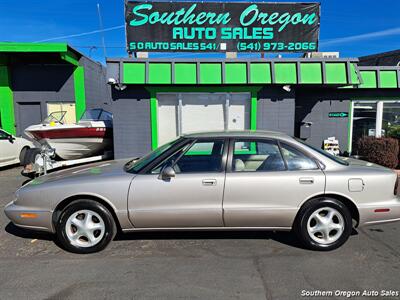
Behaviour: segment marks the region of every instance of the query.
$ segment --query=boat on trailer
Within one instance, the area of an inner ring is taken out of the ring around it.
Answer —
[[[65,160],[74,160],[99,155],[112,150],[113,132],[113,121],[112,114],[102,109],[90,109],[85,112],[79,121],[73,124],[65,124],[64,120],[66,113],[65,111],[52,112],[41,124],[33,125],[25,129],[25,134],[29,137],[43,146],[53,149],[58,159]]]

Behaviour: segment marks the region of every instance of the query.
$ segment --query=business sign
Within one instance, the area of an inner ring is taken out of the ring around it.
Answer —
[[[291,3],[243,2],[147,2],[125,1],[125,9],[127,48],[129,52],[267,52],[298,52],[317,51],[320,25],[320,3]]]
[[[329,112],[328,115],[329,118],[347,118],[349,114],[347,113],[349,112]]]

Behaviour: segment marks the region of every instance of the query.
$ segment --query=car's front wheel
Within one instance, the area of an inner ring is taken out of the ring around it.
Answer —
[[[56,225],[56,232],[58,240],[60,243],[66,250],[77,253],[84,254],[97,252],[103,250],[113,239],[117,231],[115,223],[112,215],[104,205],[92,200],[79,200],[71,203],[62,211]]]
[[[312,200],[305,204],[300,210],[295,223],[294,229],[300,239],[307,248],[315,250],[324,250],[326,251],[336,249],[345,243],[351,234],[352,228],[352,220],[351,215],[347,207],[341,202],[335,199],[326,198]]]

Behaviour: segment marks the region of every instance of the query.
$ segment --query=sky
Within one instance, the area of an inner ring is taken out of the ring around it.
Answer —
[[[23,42],[37,42],[41,41],[58,42],[67,42],[79,51],[95,60],[105,63],[104,52],[101,46],[103,36],[105,41],[107,57],[126,57],[124,19],[124,0],[32,0],[28,1],[6,0],[0,0],[0,41]],[[400,0],[321,0],[320,51],[339,51],[341,57],[355,57],[393,50],[400,49]],[[195,57],[199,54],[153,54],[153,57]],[[106,31],[102,33],[98,32],[100,28],[97,7],[99,3],[103,22],[103,27]],[[272,2],[295,2],[293,1],[279,1],[275,0]]]

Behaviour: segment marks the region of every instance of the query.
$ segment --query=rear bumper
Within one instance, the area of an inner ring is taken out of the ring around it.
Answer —
[[[373,205],[363,206],[359,207],[360,219],[359,226],[370,225],[400,221],[400,199],[396,197],[392,200],[383,202],[378,205]]]
[[[6,215],[11,221],[15,225],[20,227],[33,230],[44,231],[54,233],[54,230],[52,222],[52,211],[38,210],[30,208],[17,205],[13,202],[6,205],[4,211]]]

